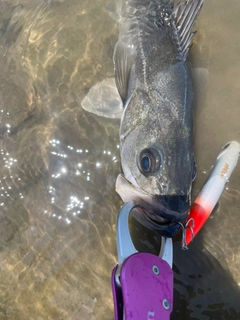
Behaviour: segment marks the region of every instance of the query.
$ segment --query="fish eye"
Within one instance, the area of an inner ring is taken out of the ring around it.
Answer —
[[[149,175],[154,174],[159,171],[159,170],[161,166],[161,156],[158,150],[154,148],[147,148],[143,150],[142,150],[139,155],[138,164],[139,169],[145,176]]]

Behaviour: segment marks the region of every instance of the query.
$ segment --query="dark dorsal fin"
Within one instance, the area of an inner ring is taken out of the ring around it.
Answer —
[[[196,32],[192,32],[192,30],[194,26],[203,4],[203,0],[189,0],[183,4],[181,3],[175,6],[172,15],[172,17],[175,22],[179,39],[179,49],[181,53],[181,60],[185,60],[188,54],[191,44],[193,37],[194,36]]]

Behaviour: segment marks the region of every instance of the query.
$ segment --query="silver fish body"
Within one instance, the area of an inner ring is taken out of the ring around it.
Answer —
[[[194,91],[191,69],[188,59],[188,52],[193,36],[192,29],[202,5],[203,0],[194,0],[175,6],[169,1],[157,0],[150,1],[144,0],[138,1],[134,0],[128,2],[129,9],[124,8],[120,25],[120,34],[114,55],[116,83],[124,105],[124,109],[121,121],[120,134],[121,160],[124,177],[119,177],[116,188],[124,201],[135,200],[141,205],[142,209],[135,215],[138,220],[149,227],[158,231],[163,235],[172,236],[178,231],[181,222],[187,218],[191,201],[191,192],[192,182],[196,174],[195,162],[193,148],[193,113]],[[126,187],[131,183],[131,188]]]

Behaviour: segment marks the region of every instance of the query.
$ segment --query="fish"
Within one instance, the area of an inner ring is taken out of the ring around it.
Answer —
[[[193,147],[193,120],[194,88],[192,71],[188,56],[189,50],[195,33],[192,30],[203,4],[203,0],[194,0],[174,6],[173,2],[166,0],[139,1],[133,0],[128,2],[128,10],[123,10],[120,26],[120,36],[114,52],[115,76],[116,83],[124,108],[120,128],[120,148],[122,168],[124,176],[117,177],[116,190],[125,202],[131,200],[137,201],[143,208],[134,214],[137,220],[165,236],[172,236],[181,228],[179,222],[185,221],[188,216],[191,203],[191,193],[192,183],[196,175],[196,165]],[[135,193],[130,191],[129,184],[135,189]]]
[[[132,214],[140,223],[164,236],[172,237],[179,231],[189,214],[191,203],[191,195],[192,183],[196,176],[196,163],[194,155],[193,136],[194,84],[192,68],[189,58],[189,53],[195,33],[193,28],[203,5],[203,0],[189,0],[184,3],[175,4],[169,0],[131,0],[118,3],[119,38],[115,46],[114,53],[115,82],[123,108],[120,124],[120,155],[123,174],[118,175],[116,183],[116,190],[124,202],[133,200],[138,204]],[[117,106],[115,98],[113,105]]]

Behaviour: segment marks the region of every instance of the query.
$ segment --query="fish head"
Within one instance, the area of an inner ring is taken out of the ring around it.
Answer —
[[[161,119],[161,123],[156,123],[156,121],[149,121],[149,123],[142,123],[134,128],[124,139],[121,149],[121,155],[122,167],[125,178],[138,189],[138,203],[143,197],[140,193],[147,195],[151,198],[151,202],[147,201],[150,206],[155,207],[155,212],[152,216],[153,220],[157,221],[159,216],[172,220],[181,221],[185,220],[189,212],[191,201],[191,194],[192,182],[196,175],[196,171],[193,150],[192,136],[191,130],[186,124],[176,123],[171,123],[166,127],[168,119]],[[132,197],[128,194],[129,200],[137,200],[134,193]],[[148,207],[149,212],[152,210]]]

